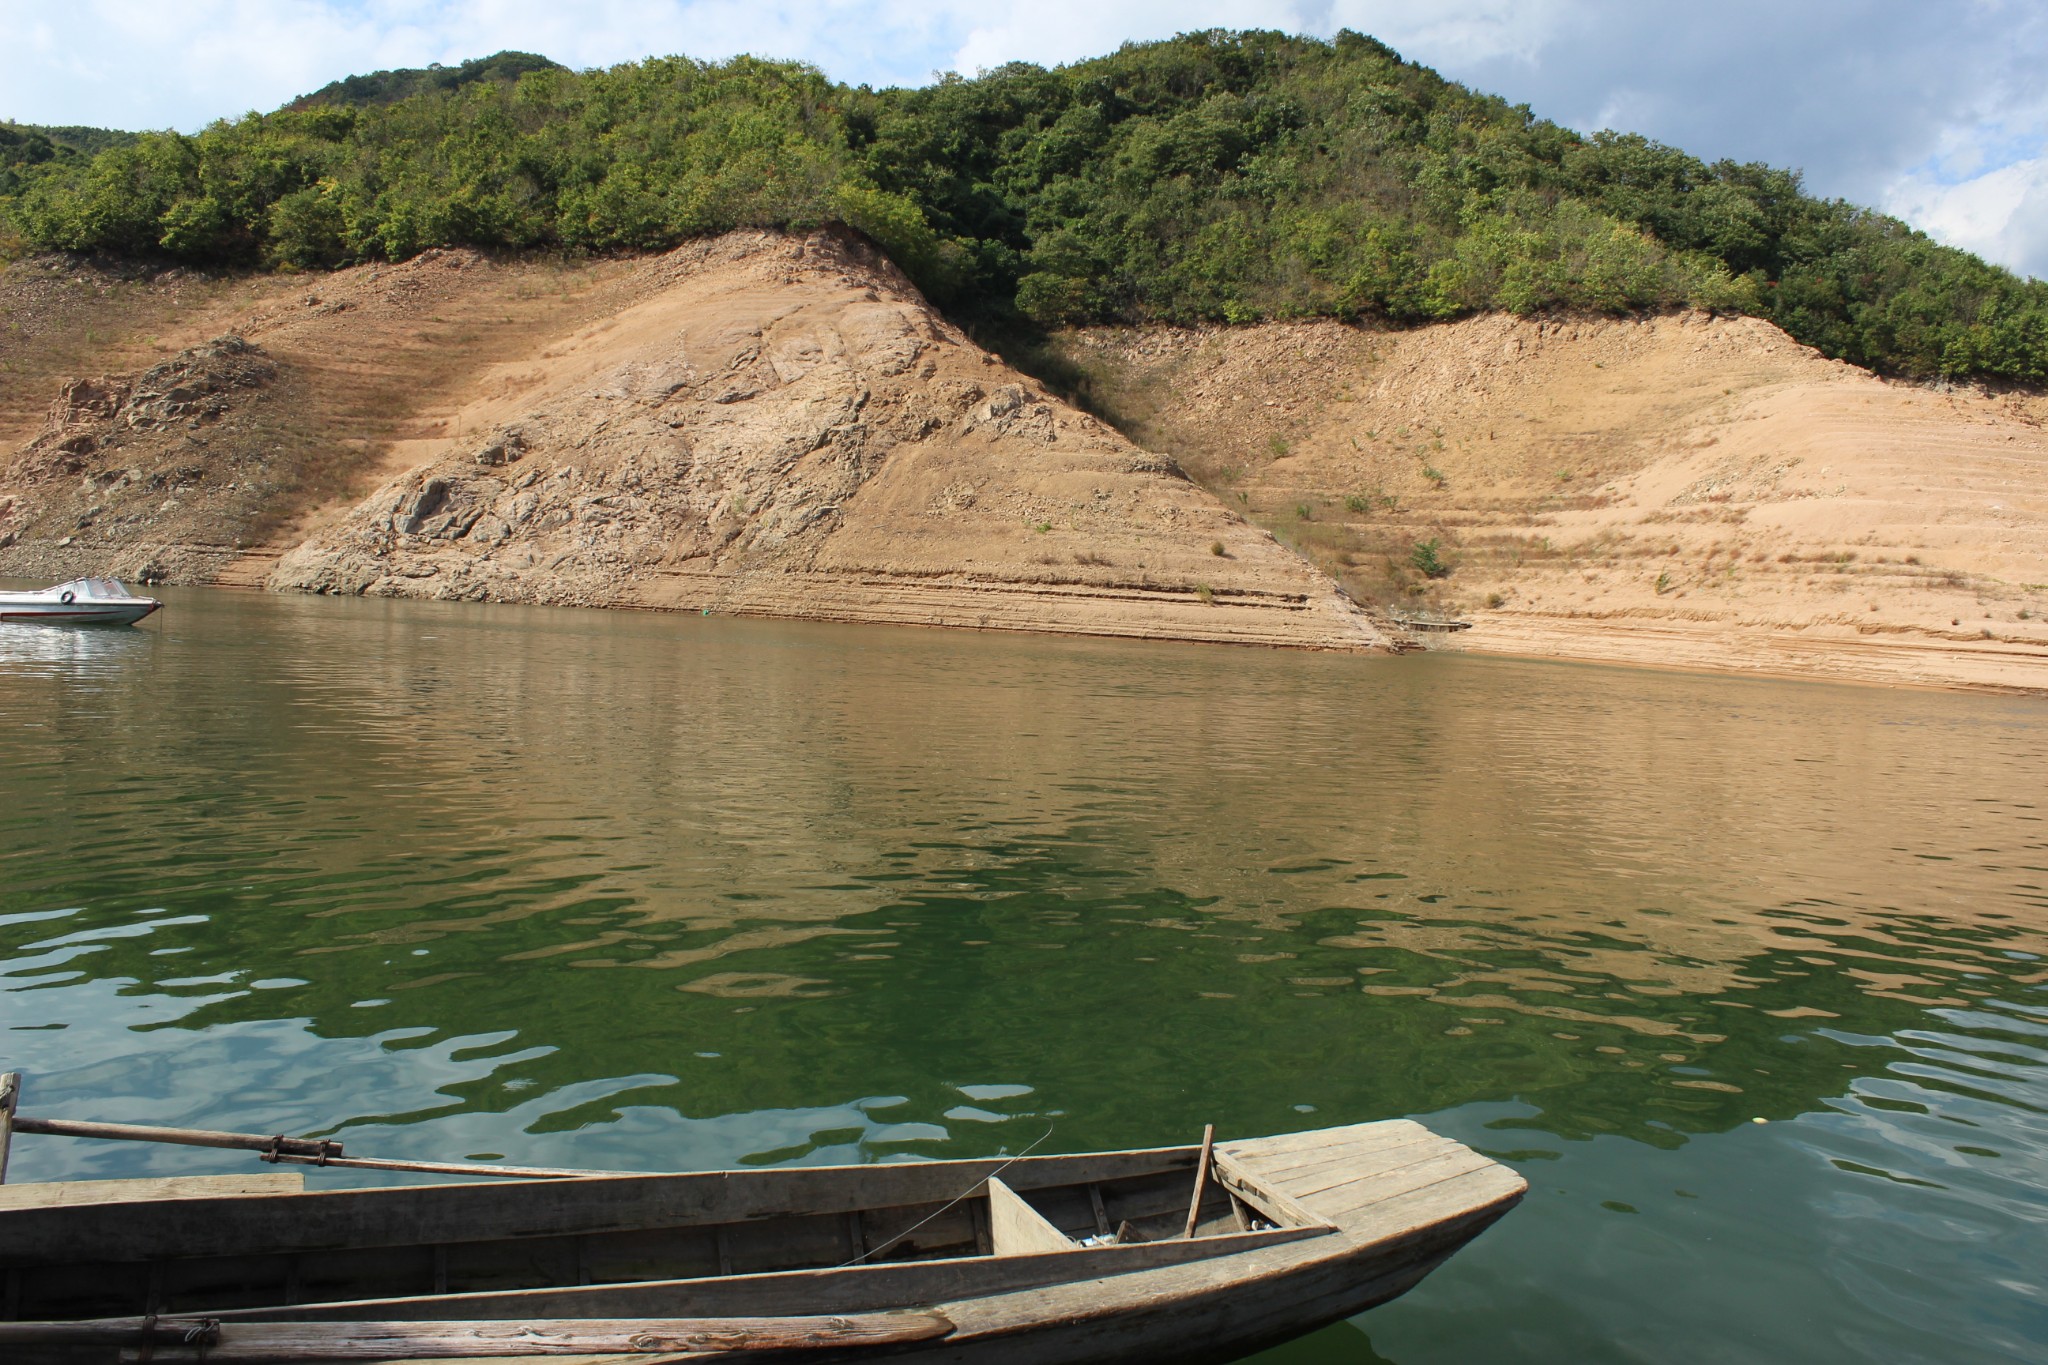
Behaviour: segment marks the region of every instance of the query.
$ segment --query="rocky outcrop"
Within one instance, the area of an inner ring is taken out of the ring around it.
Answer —
[[[224,335],[205,345],[192,348],[137,375],[75,379],[64,385],[51,408],[46,428],[19,452],[5,473],[10,483],[30,486],[86,470],[96,452],[115,444],[126,433],[164,431],[181,424],[196,428],[224,417],[240,392],[262,388],[276,378],[277,368],[261,350],[236,335]]]
[[[231,333],[181,352],[136,374],[73,379],[62,386],[41,431],[19,449],[1,475],[0,571],[44,575],[107,573],[134,580],[199,579],[238,553],[238,532],[256,520],[283,480],[268,444],[240,418],[267,399],[281,369],[259,346]]]
[[[1172,460],[1145,451],[1000,364],[931,311],[888,262],[848,236],[741,234],[690,246],[646,264],[641,300],[599,325],[559,339],[527,365],[507,366],[485,396],[455,416],[456,436],[281,558],[268,582],[278,590],[656,608],[1341,648],[1379,644],[1372,626],[1319,572],[1186,479]]]

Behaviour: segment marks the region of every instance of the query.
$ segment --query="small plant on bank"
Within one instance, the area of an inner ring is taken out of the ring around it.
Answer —
[[[1447,478],[1441,471],[1432,466],[1425,464],[1422,471],[1423,475],[1436,489],[1441,490],[1447,485]]]
[[[1490,609],[1498,609],[1504,606],[1506,600],[1503,594],[1498,592],[1494,592],[1489,594],[1486,600],[1486,606]]]
[[[1668,571],[1659,573],[1654,585],[1654,590],[1657,596],[1665,595],[1672,588],[1671,577]]]
[[[1344,506],[1346,510],[1355,513],[1367,513],[1371,511],[1373,500],[1369,495],[1351,494],[1345,497]]]
[[[1037,533],[1042,534],[1048,533],[1052,528],[1052,524],[1046,521],[1042,521],[1033,525],[1032,529]]]
[[[1289,442],[1279,435],[1274,435],[1269,440],[1269,449],[1276,458],[1285,456],[1289,454],[1290,448]]]
[[[1451,567],[1441,556],[1439,538],[1416,542],[1410,553],[1410,564],[1428,579],[1441,579],[1450,575]]]
[[[1214,596],[1213,589],[1207,583],[1198,583],[1195,587],[1195,594],[1204,606],[1214,606]]]
[[[1213,556],[1220,557],[1227,557],[1227,552],[1223,542],[1219,541],[1213,541],[1210,547],[1210,552]]]
[[[1304,502],[1295,505],[1295,515],[1300,520],[1306,521],[1312,518],[1312,508],[1310,504]]]

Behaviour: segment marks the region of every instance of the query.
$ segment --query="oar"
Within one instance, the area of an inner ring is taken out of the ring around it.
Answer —
[[[635,1172],[437,1162],[345,1156],[343,1144],[337,1141],[145,1125],[37,1118],[13,1114],[11,1125],[13,1133],[152,1142],[257,1151],[266,1162],[380,1170],[538,1179],[575,1178],[640,1174]],[[0,1157],[4,1157],[6,1124],[0,1120]],[[0,1104],[19,1090],[18,1078],[12,1091],[0,1092]]]

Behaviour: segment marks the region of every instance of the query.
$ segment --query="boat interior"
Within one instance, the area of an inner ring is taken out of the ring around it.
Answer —
[[[933,1296],[933,1263],[951,1263],[949,1294],[991,1292],[1195,1260],[1328,1231],[1327,1226],[1252,1188],[1207,1177],[1192,1239],[1185,1236],[1200,1151],[1193,1147],[1000,1162],[940,1162],[390,1188],[0,1209],[0,1319],[51,1320],[162,1314],[314,1317],[368,1300],[441,1301],[446,1313],[415,1304],[420,1316],[484,1316],[510,1305],[527,1312],[601,1310],[607,1286],[674,1284],[673,1312],[752,1312],[798,1275],[814,1311],[852,1311]],[[1094,1258],[1083,1270],[1068,1253]]]

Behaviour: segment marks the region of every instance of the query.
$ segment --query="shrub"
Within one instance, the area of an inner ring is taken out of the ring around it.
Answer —
[[[1439,539],[1432,539],[1416,542],[1411,549],[1410,564],[1427,578],[1433,580],[1445,578],[1451,573],[1452,567],[1441,558]]]

